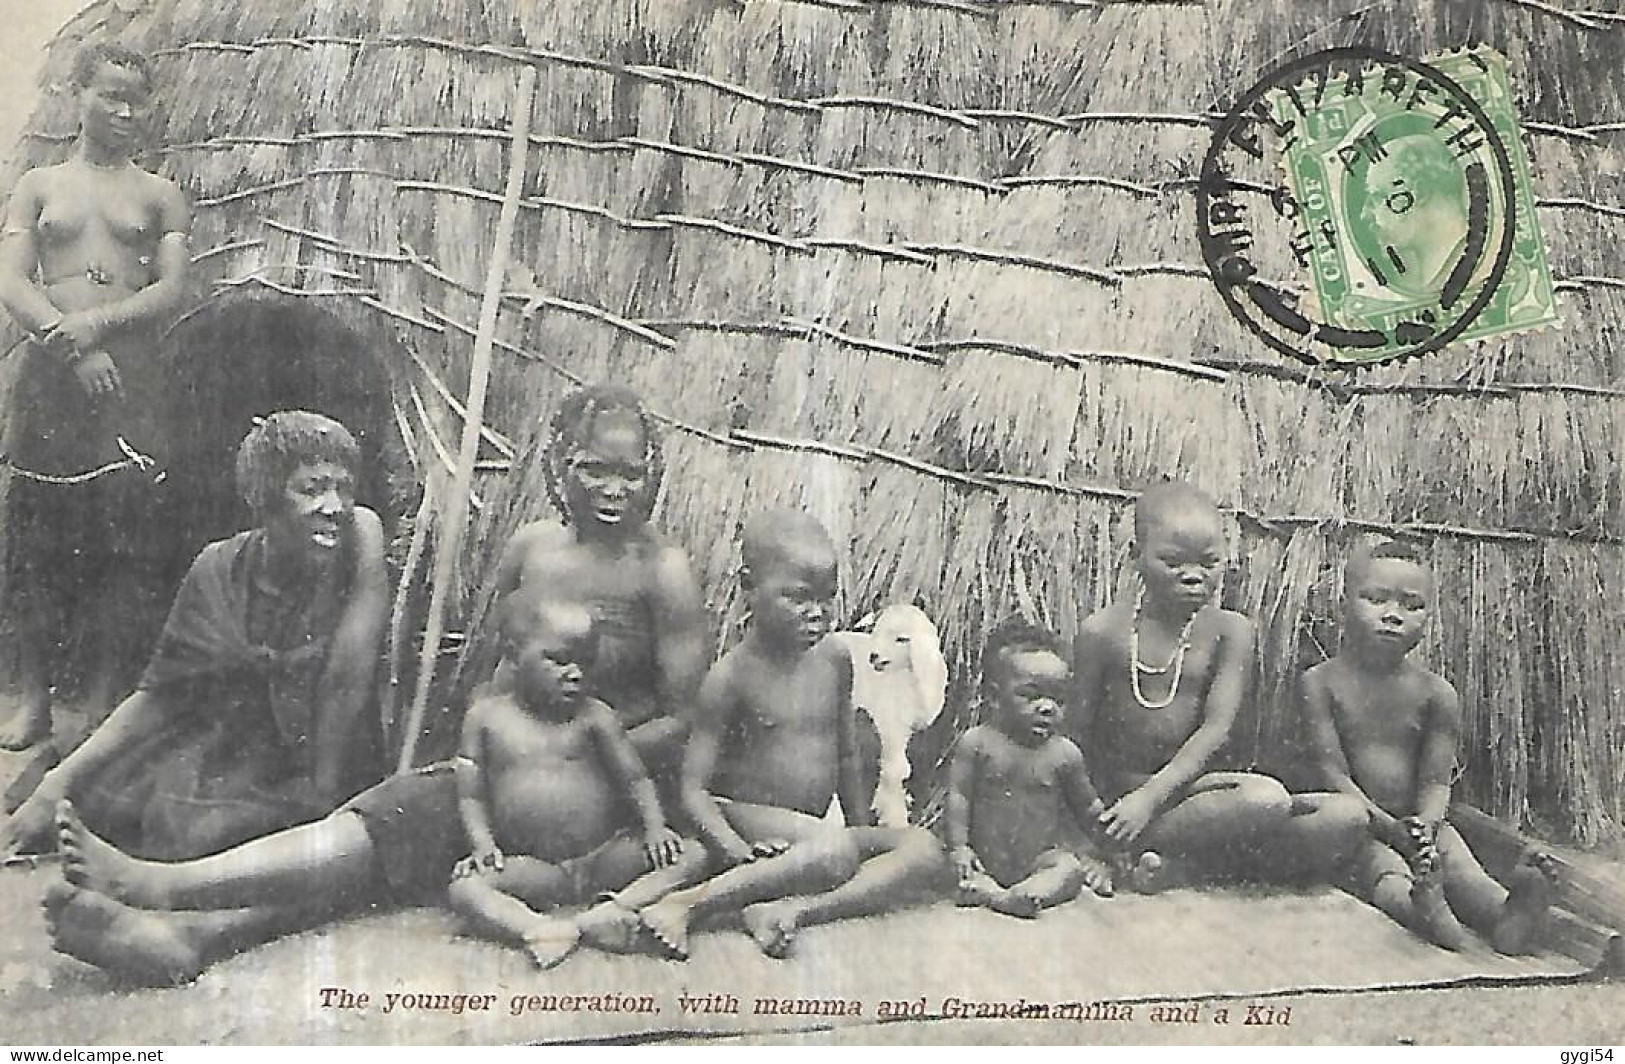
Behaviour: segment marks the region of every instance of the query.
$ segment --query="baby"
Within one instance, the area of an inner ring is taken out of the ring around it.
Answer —
[[[1080,850],[1087,830],[1105,809],[1087,776],[1082,752],[1071,740],[1057,733],[1071,675],[1057,636],[1017,621],[1003,625],[992,634],[983,653],[983,695],[992,719],[969,730],[960,741],[953,756],[946,809],[946,836],[957,875],[959,904],[984,906],[1016,917],[1033,918],[1041,910],[1076,898],[1084,886],[1101,895],[1111,895],[1110,873],[1100,861]]]
[[[471,851],[454,869],[448,900],[477,933],[524,948],[541,969],[563,961],[583,938],[629,917],[631,911],[691,880],[705,864],[702,848],[685,842],[667,826],[652,783],[615,712],[584,690],[583,679],[595,648],[593,621],[586,608],[519,592],[504,602],[502,621],[507,666],[503,678],[475,701],[465,719],[458,776],[459,804]],[[588,903],[622,887],[628,890],[572,919],[552,914],[558,907]]]

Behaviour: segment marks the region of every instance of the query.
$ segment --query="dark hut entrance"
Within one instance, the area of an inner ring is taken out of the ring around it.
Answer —
[[[335,418],[352,430],[361,446],[363,462],[357,500],[386,516],[388,511],[390,440],[394,433],[388,377],[378,347],[331,312],[304,300],[266,298],[237,300],[204,310],[176,328],[165,351],[171,431],[170,485],[177,583],[190,559],[203,544],[247,528],[251,517],[235,486],[235,450],[255,419],[279,410],[307,409]]]

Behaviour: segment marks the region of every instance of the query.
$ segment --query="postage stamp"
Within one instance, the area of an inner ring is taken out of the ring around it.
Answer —
[[[1244,95],[1222,121],[1204,163],[1198,213],[1201,242],[1211,275],[1234,315],[1273,348],[1308,361],[1353,364],[1379,363],[1434,351],[1452,343],[1541,327],[1558,321],[1553,286],[1534,208],[1528,156],[1522,141],[1504,59],[1488,47],[1463,50],[1424,62],[1354,46],[1307,55],[1273,71]],[[1268,274],[1266,267],[1285,267],[1289,275]],[[1269,212],[1259,209],[1258,194],[1267,197]]]
[[[1427,81],[1397,92],[1379,82],[1353,89],[1346,73],[1329,86],[1320,106],[1302,118],[1303,136],[1286,146],[1285,173],[1309,229],[1319,232],[1329,225],[1344,236],[1308,258],[1315,299],[1326,320],[1348,327],[1376,330],[1391,338],[1399,325],[1437,308],[1457,269],[1470,261],[1467,256],[1474,207],[1471,168],[1482,145],[1425,112],[1412,97]],[[1489,213],[1505,212],[1514,220],[1512,256],[1488,303],[1455,339],[1466,341],[1553,324],[1558,318],[1551,277],[1533,203],[1529,159],[1518,126],[1505,61],[1492,50],[1482,48],[1429,59],[1429,64],[1477,100],[1507,150],[1513,170],[1511,206],[1495,201],[1502,189],[1488,182]],[[1354,361],[1383,361],[1400,352],[1394,342],[1375,349],[1347,349],[1341,356]],[[1467,266],[1466,284],[1483,286],[1490,263],[1481,255]],[[1275,99],[1277,120],[1290,120],[1294,108],[1290,96]]]

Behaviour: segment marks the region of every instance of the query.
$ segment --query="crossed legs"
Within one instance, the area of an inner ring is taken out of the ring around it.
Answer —
[[[984,907],[1009,915],[1028,919],[1036,917],[1040,911],[1075,899],[1081,893],[1086,877],[1084,864],[1074,852],[1060,847],[1040,853],[1029,873],[1007,888],[985,871],[974,872],[970,878],[960,883],[957,898],[959,905]]]
[[[1130,867],[1130,885],[1143,892],[1152,892],[1179,883],[1219,877],[1232,877],[1257,870],[1261,845],[1279,830],[1290,814],[1292,801],[1282,785],[1272,777],[1246,772],[1212,772],[1195,779],[1179,801],[1161,813],[1134,843],[1137,854]]]
[[[460,875],[448,887],[448,902],[477,934],[524,949],[540,969],[551,968],[565,959],[584,938],[596,945],[625,948],[637,922],[629,911],[697,880],[703,873],[708,860],[700,844],[686,839],[676,862],[664,868],[650,869],[644,847],[632,837],[619,834],[591,853],[573,861],[555,863],[528,856],[509,856],[500,871]],[[600,895],[617,891],[621,893],[575,916],[554,915],[554,909],[593,900]]]
[[[748,932],[767,956],[782,957],[789,952],[799,928],[896,908],[937,873],[941,858],[940,846],[924,829],[842,828],[799,812],[743,802],[728,802],[722,809],[730,824],[747,842],[782,840],[792,844],[784,854],[735,866],[706,881],[673,893],[642,910],[643,922],[675,957],[688,955],[688,929],[693,920],[728,912],[739,912]]]

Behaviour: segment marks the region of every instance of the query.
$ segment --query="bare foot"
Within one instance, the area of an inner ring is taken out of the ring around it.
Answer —
[[[51,851],[53,840],[52,832],[55,801],[47,796],[37,794],[24,802],[0,827],[0,856],[22,853],[43,853]]]
[[[650,932],[661,946],[665,954],[672,959],[685,960],[689,958],[689,934],[688,930],[689,908],[666,898],[641,910],[638,915],[642,926]]]
[[[956,890],[956,904],[966,907],[992,907],[992,903],[1004,893],[1003,888],[987,873],[975,873],[960,881]]]
[[[55,949],[130,981],[153,986],[174,985],[194,980],[204,967],[203,957],[183,934],[179,921],[169,914],[160,914],[129,908],[112,899],[62,883],[54,883],[48,888],[44,905]]]
[[[1039,899],[1023,891],[1009,890],[1002,892],[989,903],[989,907],[998,912],[1023,919],[1035,919],[1042,907]]]
[[[1532,952],[1540,943],[1547,915],[1556,894],[1556,863],[1550,854],[1529,851],[1512,874],[1507,899],[1491,936],[1493,947],[1503,954],[1522,954]]]
[[[48,885],[41,904],[47,929],[52,938],[57,936],[59,919],[70,901],[77,895],[78,891],[61,882],[53,882]]]
[[[637,913],[612,900],[605,900],[583,912],[577,920],[583,942],[591,947],[605,952],[620,953],[640,952],[640,944],[645,943],[644,928]]]
[[[1083,863],[1083,886],[1099,897],[1112,897],[1114,893],[1112,870],[1106,863],[1089,859]]]
[[[1466,948],[1470,939],[1467,931],[1449,908],[1444,895],[1442,881],[1438,875],[1418,876],[1411,889],[1411,899],[1415,931],[1430,942],[1446,950],[1457,951]]]
[[[152,882],[153,878],[150,863],[130,857],[98,836],[82,823],[70,801],[64,800],[57,804],[56,821],[59,848],[63,858],[63,876],[69,883],[139,908],[168,909],[167,900]]]
[[[1172,875],[1167,862],[1162,856],[1154,851],[1148,850],[1139,855],[1129,872],[1128,880],[1132,889],[1138,893],[1147,895],[1159,893],[1172,885]]]
[[[538,969],[545,970],[553,968],[574,952],[581,940],[581,930],[573,919],[550,916],[544,916],[537,919],[525,937],[525,949]]]
[[[793,946],[799,927],[800,910],[792,899],[777,900],[748,906],[741,911],[741,918],[747,931],[765,955],[777,959],[785,959]]]
[[[28,697],[5,724],[0,725],[0,749],[11,751],[25,750],[49,738],[51,730],[51,703],[48,695],[41,697]]]

